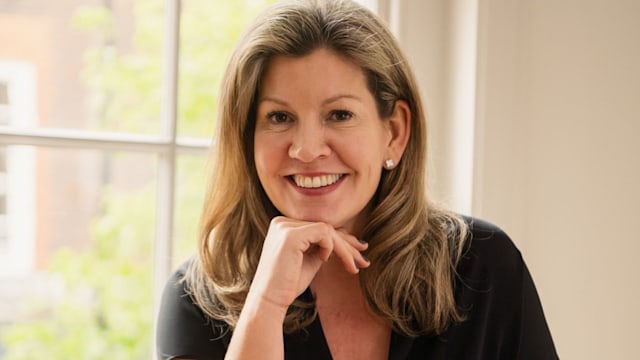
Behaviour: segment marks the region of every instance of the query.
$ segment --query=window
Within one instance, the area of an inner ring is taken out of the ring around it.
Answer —
[[[213,129],[217,86],[230,49],[247,22],[269,1],[179,0],[112,0],[108,1],[74,0],[53,3],[30,0],[0,1],[0,116],[0,319],[0,358],[103,358],[104,354],[120,359],[149,359],[152,355],[152,331],[155,314],[154,303],[170,271],[195,250],[196,228],[201,204],[207,151]]]
[[[0,146],[0,272],[6,276],[24,276],[30,271],[33,265],[35,205],[34,196],[35,161],[33,150],[23,146]],[[15,61],[0,61],[0,126],[9,126],[20,128],[31,126],[35,121],[35,80],[33,67],[27,63]]]
[[[0,151],[0,254],[8,254],[10,248],[7,227],[7,210],[6,206],[7,196],[7,175],[6,154],[6,150],[2,148]],[[0,125],[8,125],[9,120],[8,84],[5,82],[0,82]]]
[[[194,252],[197,221],[201,205],[207,149],[214,127],[217,87],[231,47],[249,20],[271,0],[108,0],[69,0],[61,1],[15,0],[0,2],[0,110],[0,357],[4,359],[25,358],[44,359],[91,358],[147,359],[152,356],[152,331],[155,314],[154,305],[170,271]],[[375,8],[375,0],[366,0],[365,5]]]

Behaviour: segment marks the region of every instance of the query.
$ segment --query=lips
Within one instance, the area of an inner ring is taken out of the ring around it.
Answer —
[[[328,174],[326,175],[314,176],[292,175],[292,179],[298,187],[311,189],[325,187],[333,184],[340,180],[345,174]]]

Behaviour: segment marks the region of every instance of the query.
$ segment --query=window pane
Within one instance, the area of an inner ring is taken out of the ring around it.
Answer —
[[[47,1],[33,0],[0,1],[0,96],[0,120],[5,119],[12,126],[27,128],[38,127],[65,128],[134,132],[155,134],[159,132],[161,42],[162,38],[162,0],[115,0],[105,1],[83,0]]]
[[[6,201],[5,221],[0,224],[0,239],[3,234],[4,244],[0,249],[0,355],[7,359],[102,359],[106,357],[117,359],[147,359],[151,357],[152,301],[153,238],[155,227],[156,155],[11,146],[3,152],[7,165],[3,172]]]
[[[217,102],[219,91],[219,85],[233,45],[249,22],[268,4],[275,0],[242,0],[238,1],[216,0],[190,0],[183,2],[180,35],[181,47],[179,85],[179,113],[178,134],[181,136],[210,138],[213,133]]]
[[[173,252],[173,269],[179,266],[195,253],[196,247],[199,221],[208,172],[206,156],[185,155],[178,157],[176,179],[175,218],[175,228]]]

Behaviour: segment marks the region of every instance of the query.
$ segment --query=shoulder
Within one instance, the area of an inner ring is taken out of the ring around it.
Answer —
[[[187,292],[185,284],[183,280],[185,276],[188,262],[183,264],[171,274],[165,285],[163,292],[163,296],[167,299],[176,297],[181,298],[187,296]],[[169,295],[165,297],[164,295]]]
[[[484,358],[495,358],[499,357],[525,359],[558,359],[535,286],[521,253],[508,235],[496,225],[476,218],[464,217],[469,228],[468,235],[454,275],[454,289],[457,304],[467,319],[451,327],[441,338],[459,345],[455,351],[441,343],[442,348],[462,356],[450,356],[446,358],[465,358],[469,354],[485,354]]]
[[[460,260],[459,267],[480,267],[486,270],[496,271],[513,270],[520,269],[525,265],[521,253],[507,233],[497,226],[487,221],[481,219],[469,217],[463,217],[468,226],[468,233],[463,248],[462,256]]]
[[[187,282],[185,276],[188,263],[184,263],[170,276],[165,285],[161,301],[161,307],[163,311],[159,314],[161,318],[165,317],[174,318],[180,316],[184,316],[188,314],[193,317],[205,321],[205,316],[198,306],[192,300],[188,292]]]
[[[189,264],[185,263],[175,271],[167,281],[161,298],[156,337],[157,341],[157,350],[159,358],[171,358],[176,356],[195,357],[217,356],[223,353],[228,345],[229,333],[227,326],[217,321],[210,319],[193,300],[189,293],[188,281],[184,278]]]
[[[463,248],[462,254],[456,267],[454,276],[455,290],[458,304],[465,308],[491,307],[498,311],[518,306],[524,275],[527,270],[521,253],[508,235],[497,226],[489,222],[476,218],[464,217],[468,227],[468,233]]]

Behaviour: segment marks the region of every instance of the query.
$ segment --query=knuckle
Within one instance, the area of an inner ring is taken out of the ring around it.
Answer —
[[[282,223],[283,219],[283,217],[281,216],[276,216],[271,219],[270,224],[278,224]]]
[[[270,226],[271,228],[280,229],[284,229],[285,227],[285,218],[281,216],[277,216],[277,217],[272,218],[270,222]]]
[[[323,235],[330,237],[334,230],[334,228],[330,225],[326,223],[321,223],[323,232]]]

